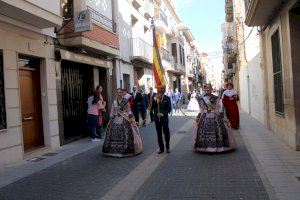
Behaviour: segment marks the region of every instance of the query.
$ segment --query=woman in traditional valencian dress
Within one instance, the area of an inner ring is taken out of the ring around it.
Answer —
[[[191,111],[195,111],[199,112],[199,105],[197,99],[196,100],[197,95],[196,91],[193,91],[192,95],[191,93],[191,100],[190,100],[188,105],[187,110]]]
[[[223,103],[224,106],[226,111],[226,115],[230,122],[232,128],[237,129],[239,128],[239,112],[237,104],[238,99],[238,95],[236,90],[233,89],[233,84],[231,83],[227,83],[226,85],[226,89],[223,93],[222,95]]]
[[[193,141],[193,146],[195,151],[206,152],[222,152],[234,149],[236,145],[234,137],[229,124],[226,118],[224,118],[222,110],[222,106],[220,102],[219,97],[211,94],[212,90],[212,86],[208,84],[204,86],[205,94],[199,97],[200,113],[198,114],[197,121],[197,126],[195,130]]]
[[[142,152],[142,143],[138,128],[135,122],[134,117],[131,111],[130,105],[127,99],[123,98],[122,89],[117,89],[117,98],[113,102],[110,115],[111,119],[107,126],[106,134],[105,139],[102,150],[103,155],[107,156],[120,157],[124,157],[133,156],[138,154]]]

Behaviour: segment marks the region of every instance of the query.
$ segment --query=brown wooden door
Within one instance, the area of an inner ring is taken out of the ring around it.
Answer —
[[[24,150],[27,151],[33,148],[43,145],[44,141],[42,129],[42,123],[40,93],[40,88],[39,75],[38,70],[34,69],[26,70],[22,69],[19,74],[20,76],[20,86],[21,102],[22,122],[23,134]]]

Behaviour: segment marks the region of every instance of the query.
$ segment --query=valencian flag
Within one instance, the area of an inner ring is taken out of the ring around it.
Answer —
[[[159,51],[159,47],[157,39],[155,29],[154,22],[153,20],[151,21],[153,32],[153,71],[155,82],[156,87],[162,87],[166,86],[166,81],[165,83],[163,68]]]

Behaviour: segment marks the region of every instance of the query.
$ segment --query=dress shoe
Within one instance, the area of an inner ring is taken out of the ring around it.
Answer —
[[[160,150],[159,151],[158,149],[157,154],[161,154],[165,151]]]
[[[167,149],[166,152],[169,153],[171,152],[170,149]]]

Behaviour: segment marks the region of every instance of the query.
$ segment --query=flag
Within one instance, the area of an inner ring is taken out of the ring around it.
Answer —
[[[166,81],[165,83],[163,68],[159,51],[158,39],[156,36],[155,28],[153,20],[152,20],[153,38],[153,71],[155,82],[155,86],[158,87],[165,87],[166,85]]]

